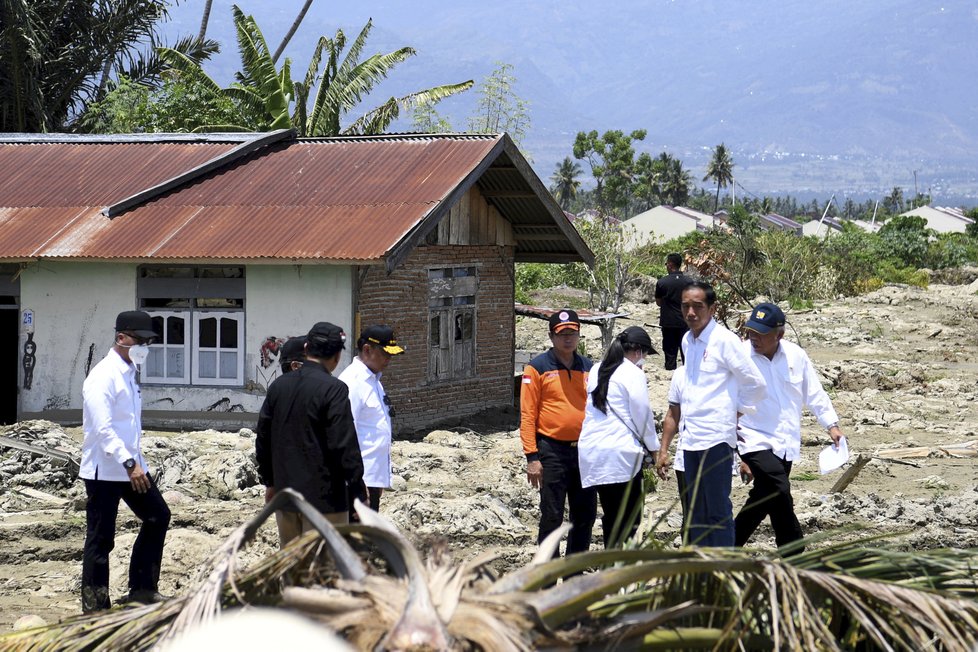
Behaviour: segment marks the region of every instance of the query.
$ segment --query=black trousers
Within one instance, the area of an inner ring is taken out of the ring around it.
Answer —
[[[151,487],[145,494],[137,493],[128,482],[85,480],[87,496],[86,512],[87,528],[83,554],[82,579],[82,607],[85,612],[109,608],[109,555],[114,547],[115,528],[120,498],[143,523],[133,547],[129,570],[129,591],[157,591],[164,543],[170,519],[170,511],[151,476]]]
[[[742,459],[749,467],[753,475],[753,484],[745,504],[736,517],[735,522],[735,538],[737,546],[744,546],[758,527],[768,515],[775,534],[777,546],[781,546],[803,538],[803,532],[794,512],[789,479],[792,463],[777,457],[770,449],[740,455]]]
[[[590,548],[591,534],[597,511],[597,495],[594,488],[582,488],[579,468],[577,447],[538,435],[537,440],[540,461],[543,467],[542,487],[540,491],[541,514],[538,537],[538,544],[563,523],[564,507],[566,502],[572,527],[567,539],[566,554],[586,551]]]
[[[661,327],[662,335],[662,344],[665,366],[665,370],[673,370],[677,368],[677,355],[682,357],[683,363],[686,363],[681,351],[681,343],[683,335],[687,332],[688,328],[686,325],[681,327]]]
[[[602,527],[605,549],[615,547],[633,536],[637,531],[642,519],[643,492],[642,491],[643,476],[640,471],[630,480],[625,482],[596,486],[602,510]],[[620,521],[616,530],[616,521]]]

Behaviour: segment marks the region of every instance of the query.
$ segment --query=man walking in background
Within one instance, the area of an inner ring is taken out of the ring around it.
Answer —
[[[587,377],[593,363],[576,352],[580,338],[580,322],[576,311],[565,309],[553,313],[549,320],[549,336],[553,346],[548,351],[534,358],[524,369],[521,387],[521,416],[520,433],[527,464],[527,477],[529,484],[540,491],[541,514],[538,537],[538,545],[563,522],[565,501],[568,507],[572,528],[566,546],[566,555],[588,550],[597,507],[595,489],[582,487],[577,447],[585,412]]]
[[[364,480],[368,492],[370,508],[378,512],[383,490],[391,487],[391,470],[392,420],[394,413],[387,395],[381,383],[381,377],[394,356],[401,354],[405,351],[397,342],[392,328],[384,325],[375,325],[364,329],[357,342],[357,355],[338,377],[349,387],[350,402],[364,467]]]
[[[141,452],[141,399],[139,386],[136,381],[136,366],[145,362],[149,352],[148,346],[157,335],[150,315],[140,310],[119,313],[116,320],[114,346],[91,371],[83,384],[83,422],[84,438],[79,476],[84,480],[87,494],[86,511],[86,532],[82,568],[82,608],[85,613],[109,608],[109,555],[113,548],[119,501],[123,500],[143,523],[133,546],[129,569],[129,601],[148,604],[165,600],[158,590],[163,549],[171,514],[151,475]]]
[[[693,280],[681,272],[682,258],[678,253],[670,253],[666,259],[667,275],[657,280],[655,291],[655,301],[660,308],[659,323],[662,333],[662,344],[666,370],[674,370],[677,366],[677,356],[681,354],[681,341],[688,328],[681,311],[682,290]]]
[[[750,340],[742,344],[766,379],[767,396],[758,403],[756,412],[742,415],[739,421],[738,449],[742,460],[749,468],[754,481],[747,502],[735,518],[736,546],[744,546],[766,516],[770,516],[776,543],[780,547],[804,537],[794,511],[789,479],[792,463],[800,457],[802,408],[809,407],[837,446],[843,435],[838,425],[838,417],[807,354],[797,345],[784,340],[785,314],[776,304],[762,303],[755,307],[745,326]],[[804,548],[796,548],[792,553],[798,554]]]

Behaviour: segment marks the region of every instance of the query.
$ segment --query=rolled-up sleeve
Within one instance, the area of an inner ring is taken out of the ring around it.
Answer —
[[[732,343],[725,345],[724,358],[727,362],[728,368],[734,376],[738,384],[738,410],[746,414],[756,413],[757,406],[766,396],[766,382],[763,375],[742,347]]]
[[[807,355],[804,355],[804,378],[803,383],[805,404],[812,412],[823,428],[827,428],[831,425],[838,422],[838,416],[827,393],[822,386],[816,370]]]

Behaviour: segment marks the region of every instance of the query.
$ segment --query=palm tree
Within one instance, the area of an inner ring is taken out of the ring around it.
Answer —
[[[404,47],[386,54],[374,54],[361,62],[361,55],[373,23],[369,20],[344,55],[347,43],[343,31],[338,29],[333,39],[320,37],[303,81],[292,81],[290,59],[286,57],[281,69],[277,69],[273,56],[255,19],[234,6],[233,11],[242,66],[231,86],[223,89],[195,62],[176,52],[166,50],[161,54],[179,73],[195,79],[212,94],[231,98],[240,109],[240,119],[233,125],[198,125],[195,130],[258,131],[292,127],[303,137],[382,133],[400,114],[400,110],[423,104],[431,104],[472,87],[472,81],[435,87],[388,100],[345,126],[341,125],[341,118],[361,103],[366,95],[398,65],[416,53],[411,47]]]
[[[720,189],[733,182],[733,172],[734,164],[727,149],[723,143],[714,148],[712,157],[708,165],[706,174],[702,181],[713,180],[717,185],[714,213],[718,210]]]
[[[571,201],[576,198],[578,189],[581,183],[578,178],[582,172],[581,166],[575,161],[568,156],[557,166],[550,180],[554,183],[551,187],[551,192],[560,205],[565,211],[569,209]]]
[[[90,103],[97,101],[106,95],[110,70],[135,82],[153,85],[161,81],[162,64],[153,54],[141,51],[144,46],[158,43],[158,26],[166,17],[167,0],[116,0],[112,2],[65,2],[61,0],[0,0],[0,131],[41,132],[60,131],[70,127]],[[217,43],[185,37],[175,47],[192,60],[201,61],[217,50]]]
[[[683,167],[682,161],[663,152],[659,158],[662,163],[662,170],[660,178],[660,194],[662,203],[673,206],[682,206],[687,202],[693,181],[690,172]]]
[[[695,649],[972,650],[978,640],[978,585],[972,573],[978,558],[975,550],[900,551],[865,547],[871,539],[826,548],[810,547],[803,554],[778,559],[738,549],[660,549],[655,545],[589,552],[552,559],[561,538],[570,530],[566,524],[547,538],[529,564],[496,579],[486,567],[495,554],[455,566],[444,543],[425,560],[389,520],[357,503],[361,523],[334,527],[296,492],[285,488],[250,522],[239,527],[214,555],[191,592],[160,604],[69,618],[52,625],[0,635],[0,647],[19,650],[112,648],[142,650],[170,643],[187,630],[220,617],[224,610],[252,604],[275,606],[302,614],[343,635],[356,649],[439,650],[481,649],[519,651],[544,648],[588,650]],[[316,528],[248,568],[239,567],[238,553],[277,508],[296,507]],[[384,558],[390,574],[371,572],[345,538],[371,543]]]

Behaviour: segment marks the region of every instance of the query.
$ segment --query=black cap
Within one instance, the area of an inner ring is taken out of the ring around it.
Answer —
[[[551,333],[559,333],[568,330],[580,331],[580,323],[578,315],[575,310],[567,309],[563,309],[553,313],[549,319],[549,328]]]
[[[640,346],[646,354],[655,353],[650,336],[645,330],[638,326],[631,326],[622,331],[618,336],[618,340],[623,344],[627,343]]]
[[[399,345],[394,335],[394,331],[390,326],[384,325],[374,325],[366,328],[361,334],[360,341],[365,343],[368,342],[372,344],[380,346],[383,350],[389,354],[394,355],[400,354],[404,352],[404,348]]]
[[[346,336],[345,332],[340,327],[328,322],[318,322],[311,328],[306,337],[308,342],[314,342],[325,343],[328,348],[333,348],[338,349],[345,348]]]
[[[122,312],[118,314],[115,325],[115,331],[129,333],[139,338],[144,339],[159,337],[159,335],[155,332],[151,316],[147,312],[135,310]]]
[[[749,329],[761,334],[765,334],[769,332],[774,328],[784,326],[786,320],[783,311],[776,305],[772,303],[761,303],[754,308],[749,319],[745,324],[745,328]]]
[[[289,339],[282,345],[279,358],[280,363],[299,361],[304,360],[304,351],[306,340],[305,336],[295,337]]]

